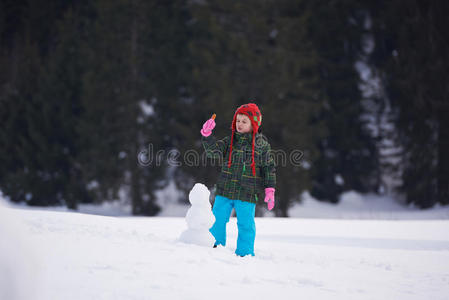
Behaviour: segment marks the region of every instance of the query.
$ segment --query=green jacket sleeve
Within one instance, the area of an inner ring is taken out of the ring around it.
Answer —
[[[218,140],[212,135],[208,136],[210,137],[202,137],[202,143],[206,153],[207,158],[223,158],[227,151],[230,142],[230,138],[228,136],[220,140]]]
[[[261,175],[263,179],[264,188],[270,188],[268,187],[275,188],[276,186],[276,167],[272,151],[271,152],[271,147],[268,143],[267,146],[263,154],[263,159],[261,171]]]

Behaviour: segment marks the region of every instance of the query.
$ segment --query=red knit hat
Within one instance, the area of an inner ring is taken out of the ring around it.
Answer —
[[[253,176],[257,175],[256,174],[255,167],[254,153],[255,139],[256,132],[257,133],[262,121],[262,116],[260,111],[257,105],[253,103],[249,103],[241,106],[237,109],[234,115],[231,127],[232,131],[230,147],[230,150],[228,166],[230,169],[232,161],[232,150],[234,133],[236,130],[236,119],[238,114],[243,114],[247,116],[250,120],[252,127],[253,131],[252,140],[252,164],[251,164]]]

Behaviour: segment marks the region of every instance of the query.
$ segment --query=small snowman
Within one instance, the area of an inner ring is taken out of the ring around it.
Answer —
[[[209,231],[215,221],[215,218],[211,210],[211,205],[209,201],[210,192],[204,184],[196,183],[189,194],[189,200],[192,206],[187,212],[186,216],[187,228],[181,235],[179,239],[181,242],[212,247],[215,241],[215,239]]]

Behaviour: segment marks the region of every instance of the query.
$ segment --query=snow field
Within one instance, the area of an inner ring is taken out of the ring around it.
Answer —
[[[256,256],[240,258],[234,254],[237,234],[236,218],[232,218],[228,225],[228,238],[227,247],[212,248],[179,242],[178,237],[188,227],[184,218],[157,217],[151,218],[93,216],[76,213],[3,208],[1,214],[14,222],[13,230],[20,227],[23,233],[20,239],[26,248],[0,251],[0,270],[10,266],[11,258],[37,267],[32,269],[12,267],[20,287],[36,286],[31,298],[25,293],[9,299],[227,299],[308,299],[312,296],[316,299],[447,299],[449,291],[449,221],[443,220],[421,221],[400,221],[256,218],[257,233],[255,246]],[[13,243],[16,237],[0,231],[0,242]],[[4,228],[6,219],[1,218],[0,228]],[[0,282],[0,290],[6,286]]]

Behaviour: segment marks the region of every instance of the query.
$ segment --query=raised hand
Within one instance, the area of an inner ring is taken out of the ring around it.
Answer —
[[[216,124],[214,118],[215,120],[216,114],[213,114],[211,118],[204,123],[202,128],[200,132],[205,137],[207,137],[212,134],[212,130],[214,129]]]

